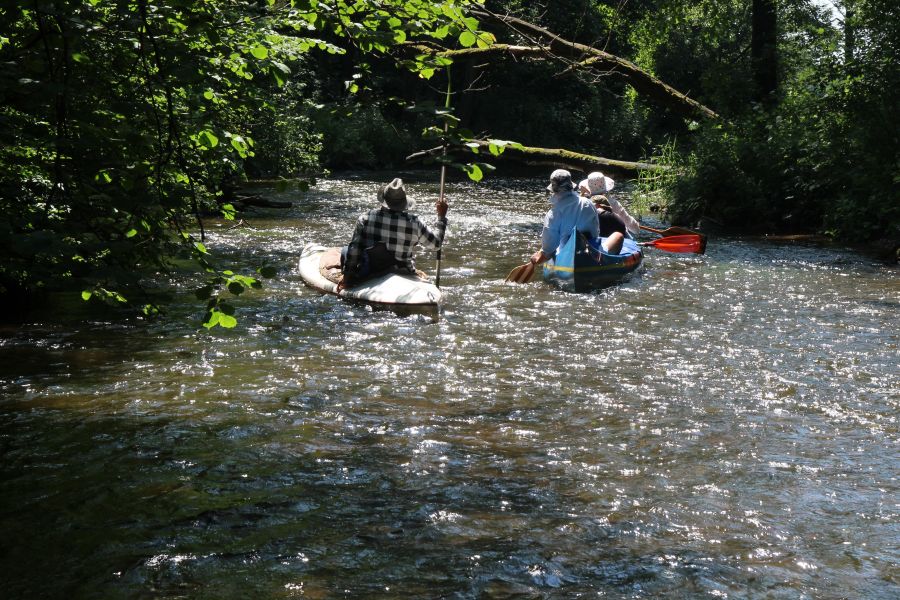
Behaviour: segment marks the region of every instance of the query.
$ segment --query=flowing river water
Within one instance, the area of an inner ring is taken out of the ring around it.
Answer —
[[[375,205],[374,191],[387,174],[327,179],[308,193],[266,191],[271,198],[295,200],[294,208],[251,212],[242,227],[212,225],[208,246],[238,265],[276,265],[280,277],[237,299],[239,324],[234,330],[198,328],[202,307],[179,278],[165,318],[151,323],[81,314],[35,319],[0,336],[0,531],[3,598],[577,598],[900,598],[900,271],[845,249],[712,237],[705,256],[672,254],[649,248],[642,271],[625,283],[586,295],[557,291],[538,280],[528,285],[503,284],[504,275],[536,249],[546,198],[543,179],[450,184],[450,228],[440,274],[446,302],[438,319],[373,311],[309,291],[296,274],[295,263],[305,241],[336,245],[348,240],[357,214]],[[437,183],[409,173],[411,193],[427,222],[433,220]],[[434,274],[434,254],[421,253],[417,266]]]

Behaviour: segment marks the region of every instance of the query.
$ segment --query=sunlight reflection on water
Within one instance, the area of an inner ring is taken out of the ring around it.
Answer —
[[[540,283],[505,285],[502,278],[535,249],[546,201],[541,180],[450,183],[450,233],[441,268],[446,302],[439,320],[374,311],[307,290],[294,270],[304,242],[344,244],[359,212],[373,206],[375,179],[325,180],[307,196],[285,191],[296,207],[245,218],[250,227],[213,227],[209,247],[254,268],[267,261],[279,267],[279,279],[240,299],[238,330],[197,331],[198,308],[187,289],[166,320],[149,325],[32,325],[2,340],[3,532],[19,553],[2,558],[14,595],[199,595],[209,597],[277,596],[291,590],[319,596],[414,597],[552,597],[599,593],[617,596],[897,597],[898,588],[897,503],[900,278],[897,271],[841,250],[714,238],[705,257],[649,251],[642,273],[620,285],[589,294],[567,294]],[[437,183],[408,177],[420,213],[430,220]],[[435,257],[423,252],[417,265],[433,274]],[[51,565],[62,575],[54,580],[40,577]]]

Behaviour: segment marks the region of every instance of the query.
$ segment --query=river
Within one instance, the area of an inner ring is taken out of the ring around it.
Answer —
[[[198,328],[202,307],[177,275],[165,317],[153,322],[112,319],[90,311],[36,318],[0,336],[0,507],[3,598],[577,598],[900,598],[900,271],[845,249],[713,236],[703,257],[649,249],[641,272],[625,283],[590,294],[565,293],[542,283],[504,284],[503,277],[535,250],[546,203],[543,180],[520,179],[449,183],[450,229],[440,273],[446,301],[438,319],[373,311],[309,291],[294,270],[305,241],[336,245],[348,240],[357,214],[373,206],[377,177],[352,175],[322,181],[308,193],[268,191],[269,197],[296,201],[290,210],[256,210],[240,226],[211,222],[208,247],[240,266],[276,265],[280,277],[237,299],[237,328]],[[411,194],[426,220],[433,219],[437,182],[409,174]],[[421,253],[417,266],[433,274],[433,254]]]

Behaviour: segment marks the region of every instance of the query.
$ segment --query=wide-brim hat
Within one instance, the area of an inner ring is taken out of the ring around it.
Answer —
[[[551,192],[566,191],[575,189],[570,172],[564,169],[556,169],[551,173],[550,182],[546,189]]]
[[[593,172],[588,175],[587,182],[591,195],[604,194],[610,192],[614,187],[614,180],[606,176],[601,172]]]
[[[410,203],[407,198],[406,191],[402,179],[396,177],[390,183],[383,185],[379,191],[378,198],[382,205],[391,210],[400,211],[404,211],[410,208]]]

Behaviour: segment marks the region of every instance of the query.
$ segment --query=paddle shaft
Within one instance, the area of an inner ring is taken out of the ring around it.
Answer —
[[[435,286],[440,288],[440,282],[442,251],[443,239],[437,251],[436,260],[436,269]],[[449,110],[452,87],[451,86],[451,75],[449,64],[446,69],[447,77],[447,89],[445,101],[445,108]],[[446,168],[446,161],[442,162],[440,182],[439,202],[444,199]],[[446,137],[448,132],[448,122],[445,118],[444,128],[445,142],[443,146],[442,154],[446,159],[447,151]]]
[[[437,262],[436,269],[435,286],[439,288],[440,286],[441,263],[442,257],[442,246],[443,242],[442,240],[441,247],[438,248],[436,258]],[[441,169],[439,202],[444,199],[445,180],[446,170],[446,166],[442,165]],[[446,154],[446,145],[444,148],[444,154]],[[446,131],[446,122],[445,124],[445,133]]]
[[[679,235],[703,235],[698,232],[682,227],[676,226],[672,226],[664,230],[655,229],[643,225],[639,225],[642,230],[653,232],[665,237]]]

